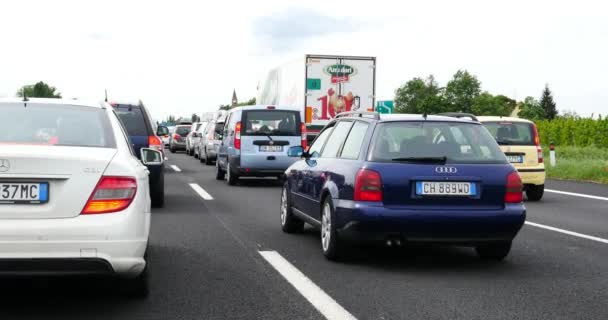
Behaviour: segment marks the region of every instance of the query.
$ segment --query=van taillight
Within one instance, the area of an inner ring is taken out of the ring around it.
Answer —
[[[377,172],[372,170],[366,169],[360,169],[356,176],[354,196],[354,201],[383,201],[382,186],[381,175]]]
[[[306,125],[305,123],[301,123],[301,143],[303,150],[306,150],[307,148],[307,136]]]
[[[149,148],[151,148],[162,151],[163,149],[163,144],[161,140],[161,139],[156,136],[149,136],[148,139]]]
[[[506,191],[504,201],[505,199],[505,203],[521,203],[523,200],[523,187],[521,179],[517,172],[512,172],[507,176]]]
[[[109,213],[121,211],[129,207],[135,196],[137,189],[137,183],[135,177],[109,176],[102,176],[96,187],[90,197],[81,214],[96,214]]]
[[[235,149],[240,149],[241,147],[241,122],[237,122],[236,125],[235,130],[234,145]]]

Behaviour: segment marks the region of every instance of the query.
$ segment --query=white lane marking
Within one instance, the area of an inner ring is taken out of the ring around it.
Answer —
[[[525,224],[532,226],[549,230],[569,235],[586,239],[599,242],[606,244],[608,244],[608,239],[605,239],[593,236],[583,234],[575,232],[557,228],[532,222],[526,221]]]
[[[598,200],[608,201],[608,197],[603,197],[590,195],[577,193],[567,192],[558,190],[546,189],[545,188],[545,192],[567,195],[572,196],[587,198]]]
[[[173,170],[177,172],[181,172],[182,170],[178,167],[175,165],[170,165],[170,166]]]
[[[346,310],[294,266],[275,251],[259,251],[260,255],[269,263],[298,291],[328,320],[343,320],[349,319],[356,320],[356,318]]]
[[[189,183],[189,185],[199,196],[205,200],[213,200],[214,198],[199,185],[195,183]]]

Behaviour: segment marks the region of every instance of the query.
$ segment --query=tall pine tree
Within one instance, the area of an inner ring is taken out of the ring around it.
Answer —
[[[546,118],[550,120],[554,119],[558,114],[558,112],[556,108],[556,105],[553,99],[552,94],[548,86],[548,84],[546,84],[545,88],[543,91],[542,96],[540,101],[540,105],[544,112]]]

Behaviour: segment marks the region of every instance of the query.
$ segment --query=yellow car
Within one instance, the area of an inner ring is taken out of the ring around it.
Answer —
[[[533,122],[524,119],[508,117],[480,116],[477,118],[495,138],[508,159],[518,171],[525,189],[528,200],[533,201],[537,201],[541,199],[544,192],[545,176],[545,170],[540,140],[536,126]]]

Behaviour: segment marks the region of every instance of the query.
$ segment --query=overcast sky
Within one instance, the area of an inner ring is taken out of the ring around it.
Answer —
[[[377,81],[377,97],[381,100],[392,100],[395,89],[413,77],[433,74],[444,85],[458,69],[465,69],[479,77],[484,90],[522,100],[527,96],[539,97],[545,83],[551,85],[559,110],[574,110],[580,114],[608,114],[608,9],[601,2],[569,1],[562,4],[558,1],[326,1],[309,0],[303,1],[116,1],[102,0],[72,1],[40,1],[4,0],[0,7],[0,96],[13,96],[20,86],[41,80],[57,87],[64,97],[101,100],[107,88],[111,99],[142,99],[158,119],[170,114],[185,115],[216,110],[220,104],[229,103],[234,88],[241,102],[255,96],[257,83],[267,69],[310,53],[376,56],[378,60]]]

